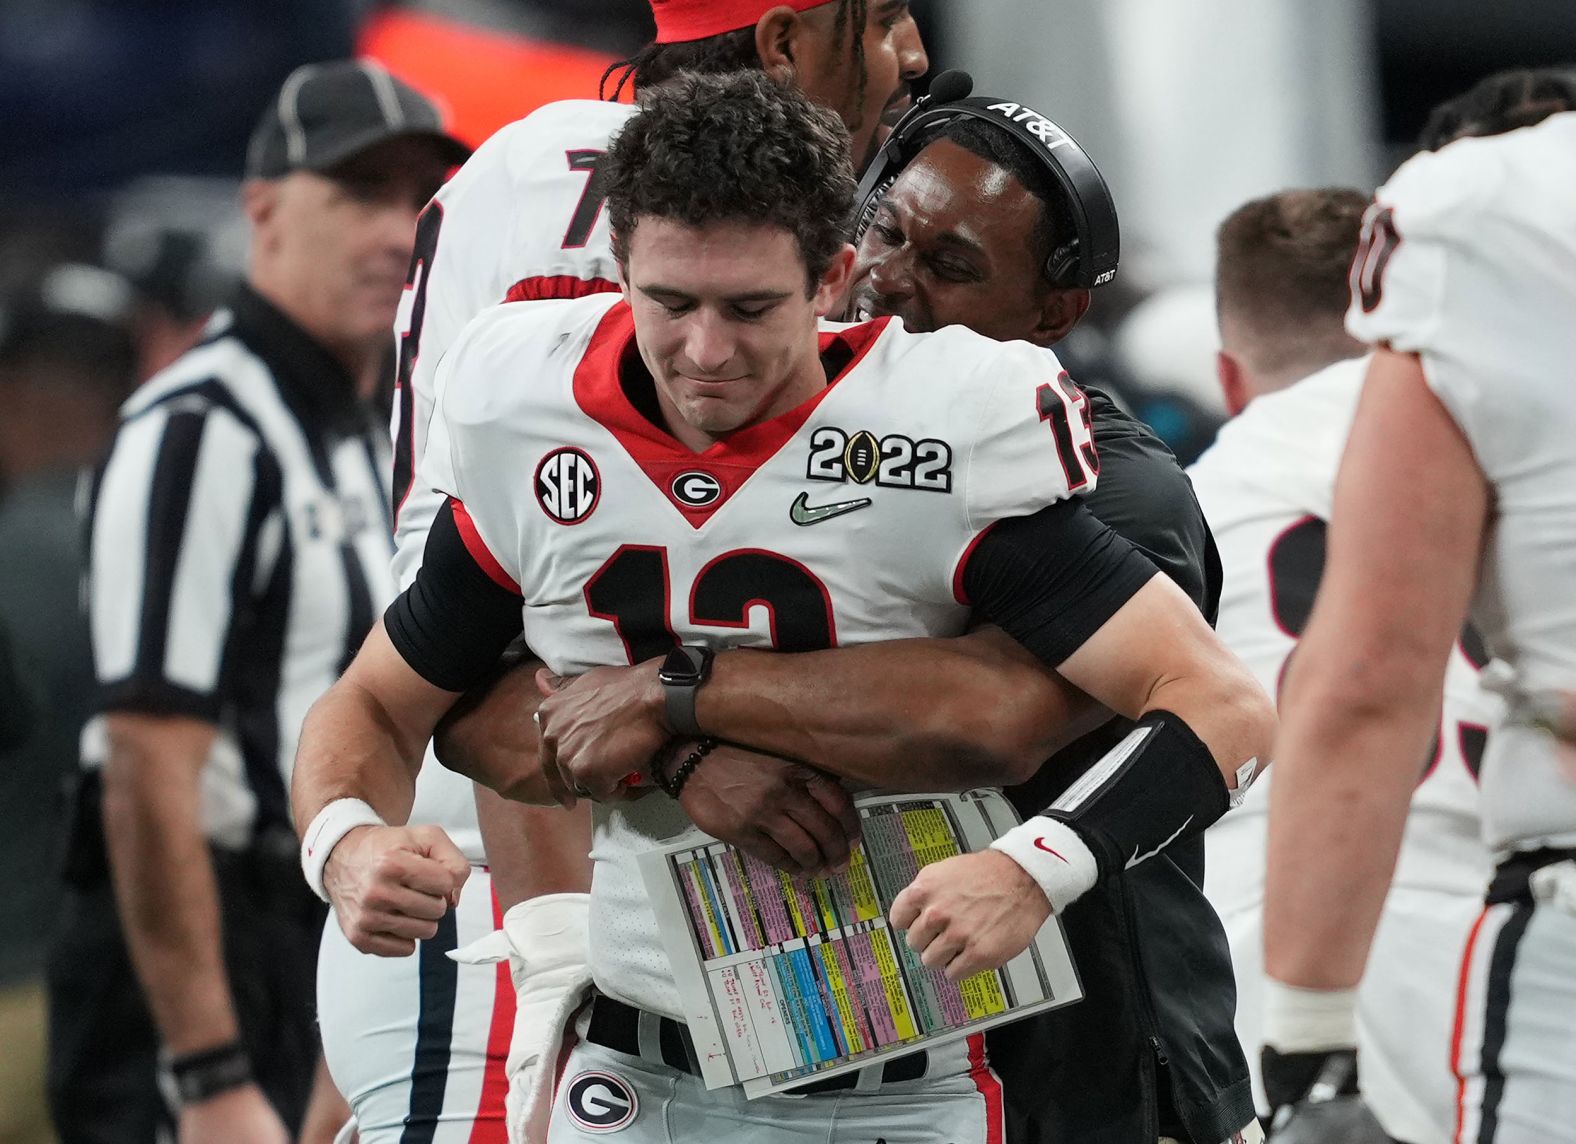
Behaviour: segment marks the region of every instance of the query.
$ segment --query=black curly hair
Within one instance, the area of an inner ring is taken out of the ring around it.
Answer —
[[[1466,92],[1436,106],[1429,115],[1419,139],[1419,150],[1436,151],[1456,139],[1497,135],[1522,127],[1535,125],[1551,115],[1576,109],[1576,66],[1552,68],[1508,70],[1486,77]]]
[[[847,131],[836,115],[814,104],[796,90],[778,85],[757,70],[715,76],[683,73],[644,94],[640,109],[613,140],[604,167],[614,252],[621,264],[626,260],[629,240],[643,215],[669,219],[694,227],[725,221],[782,226],[794,235],[808,271],[808,287],[811,292],[845,243],[856,192]]]
[[[755,27],[751,26],[695,41],[664,44],[652,43],[643,48],[633,57],[612,63],[602,75],[599,86],[600,98],[614,100],[620,98],[626,86],[632,82],[636,92],[642,92],[683,72],[718,74],[760,68],[761,63],[755,44]],[[859,77],[856,106],[861,106],[868,79],[865,66],[863,30],[867,21],[868,0],[836,0],[838,9],[834,26],[834,39],[840,44],[846,32],[852,30],[852,62]]]

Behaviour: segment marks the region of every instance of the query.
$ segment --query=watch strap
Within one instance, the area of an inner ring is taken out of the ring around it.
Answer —
[[[167,1065],[179,1102],[183,1106],[196,1104],[252,1082],[254,1076],[252,1062],[243,1044],[238,1041],[208,1049],[168,1058]]]
[[[667,721],[675,734],[685,737],[699,737],[703,735],[696,719],[696,693],[709,675],[713,654],[712,649],[693,645],[684,645],[674,651],[673,655],[684,655],[689,661],[688,679],[673,679],[674,672],[664,670],[660,676],[664,689],[664,702]]]

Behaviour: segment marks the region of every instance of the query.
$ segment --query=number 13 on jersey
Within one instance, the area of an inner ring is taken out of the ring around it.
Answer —
[[[1099,476],[1099,461],[1093,437],[1088,396],[1072,382],[1068,373],[1062,370],[1054,382],[1041,385],[1037,392],[1037,408],[1041,420],[1049,423],[1054,438],[1057,455],[1067,480],[1068,490],[1077,492]]]

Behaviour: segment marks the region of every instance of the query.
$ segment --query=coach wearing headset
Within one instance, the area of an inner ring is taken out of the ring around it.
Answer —
[[[1233,1029],[1235,990],[1224,932],[1201,892],[1202,842],[1184,842],[1078,900],[1062,917],[1087,992],[1084,1001],[988,1033],[991,1064],[1009,1083],[1008,1142],[1065,1138],[1085,1144],[1143,1144],[1168,1137],[1205,1144],[1227,1141],[1254,1121],[1247,1069]],[[912,331],[961,324],[993,338],[1053,346],[1088,312],[1091,289],[1115,276],[1118,248],[1116,211],[1098,171],[1076,143],[1046,118],[1016,102],[975,98],[944,75],[893,135],[864,178],[866,198],[848,318],[898,315]],[[987,628],[934,648],[882,645],[789,655],[749,651],[720,653],[694,691],[696,720],[709,735],[773,754],[722,745],[690,776],[679,801],[705,832],[760,853],[760,824],[812,783],[822,803],[847,797],[790,757],[813,761],[817,750],[891,769],[895,789],[925,787],[922,756],[954,768],[1011,753],[1040,758],[1060,748],[1029,782],[1008,792],[1025,815],[1041,810],[1131,728],[1058,679],[1037,678],[1022,717],[983,727],[977,713],[992,687],[1012,687],[1013,672],[1038,672],[1002,632]],[[1160,439],[1096,390],[1086,390],[1102,473],[1089,508],[1178,582],[1212,620],[1220,594],[1219,561],[1191,486]],[[495,731],[535,689],[530,671],[515,671],[439,739],[440,759],[485,784],[503,790],[529,761],[507,746],[521,740]],[[554,726],[562,760],[575,728],[618,715],[638,722],[650,682],[638,668],[599,669],[546,700],[543,721]],[[849,840],[829,815],[800,815],[808,850],[787,855],[800,868],[830,866],[847,856]]]

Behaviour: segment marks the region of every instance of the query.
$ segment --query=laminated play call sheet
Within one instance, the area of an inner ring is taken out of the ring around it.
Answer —
[[[792,877],[727,845],[695,836],[641,856],[642,871],[674,972],[704,1081],[710,1089],[740,1083],[751,1098],[860,1067],[1073,1001],[1083,995],[1058,920],[1045,925],[1027,951],[1000,970],[983,972],[956,984],[923,965],[885,918],[896,895],[929,863],[984,847],[1018,821],[1008,802],[995,791],[978,790],[956,795],[870,796],[858,800],[864,834],[846,873],[823,879]]]

